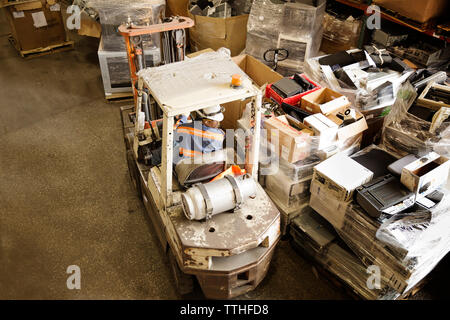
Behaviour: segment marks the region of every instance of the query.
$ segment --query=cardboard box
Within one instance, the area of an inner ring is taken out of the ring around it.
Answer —
[[[310,186],[310,196],[309,205],[312,209],[318,213],[338,230],[342,229],[345,219],[346,211],[350,203],[350,202],[339,201],[333,198],[335,196],[329,193],[327,187],[317,181],[318,180],[312,179]]]
[[[408,189],[416,194],[416,199],[427,195],[441,186],[446,184],[448,178],[450,166],[450,160],[434,152],[432,152],[402,168],[401,181]]]
[[[426,22],[432,18],[443,15],[445,14],[447,5],[448,5],[448,0],[428,0],[424,1],[416,0],[413,1],[409,0],[375,0],[374,3],[385,8],[390,10],[395,11],[401,15],[411,19],[422,23]]]
[[[276,141],[278,140],[279,151],[278,153],[281,158],[291,163],[302,160],[309,156],[310,152],[310,134],[301,130],[308,129],[305,125],[288,115],[284,115],[277,117],[272,117],[264,122],[264,127],[267,131],[268,140],[272,143],[276,145]],[[299,130],[294,127],[302,128]]]
[[[40,48],[45,48],[54,45],[63,44],[67,39],[63,19],[61,13],[61,7],[59,3],[50,2],[54,5],[51,5],[45,0],[36,0],[38,1],[29,2],[21,4],[13,5],[4,8],[5,13],[11,27],[11,32],[15,42],[16,49],[20,51],[27,51]]]
[[[360,164],[343,153],[338,153],[322,162],[314,167],[313,181],[321,186],[326,192],[332,196],[334,200],[341,201],[351,201],[352,199],[354,190],[360,186],[370,181],[373,177],[373,172],[372,172]]]
[[[305,203],[305,201],[307,202],[310,195],[310,190],[311,176],[298,181],[295,181],[291,179],[280,170],[274,174],[265,176],[265,188],[275,195],[279,202],[283,204],[287,208],[296,207]]]
[[[309,127],[313,130],[315,136],[317,136],[317,149],[320,150],[324,149],[336,143],[337,139],[338,125],[329,119],[321,113],[317,113],[307,117],[304,120],[304,124]]]
[[[189,37],[191,46],[194,51],[197,51],[209,48],[216,50],[222,47],[230,49],[232,56],[238,55],[245,49],[246,39],[246,28],[248,19],[248,15],[243,15],[226,18],[221,18],[193,15],[189,11],[187,16],[194,20],[195,25],[189,29]]]
[[[442,92],[450,95],[450,87],[446,85],[442,85],[432,82],[430,82],[422,92],[420,96],[417,99],[417,105],[427,107],[434,110],[435,111],[437,111],[442,107],[450,108],[450,105],[442,101],[436,101],[429,98],[427,96],[431,88]]]
[[[321,113],[325,115],[333,114],[348,108],[351,104],[347,97],[328,88],[322,88],[303,96],[301,103],[301,108],[309,112],[316,113]]]
[[[78,34],[82,36],[87,36],[91,37],[100,38],[101,36],[101,27],[100,23],[91,18],[86,12],[82,12],[81,14],[80,29],[78,30]]]
[[[248,75],[255,85],[263,90],[268,83],[274,82],[282,78],[282,76],[255,58],[251,56],[244,54],[232,58],[233,61]],[[228,103],[222,105],[225,106],[224,119],[221,123],[221,127],[224,129],[238,129],[237,120],[241,118],[246,105],[251,100],[246,100],[242,101],[235,101]]]
[[[171,16],[185,16],[185,18],[188,14],[188,8],[189,0],[166,0],[166,17]]]
[[[356,119],[359,119],[358,120],[352,123],[338,129],[337,136],[337,138],[339,142],[343,142],[368,129],[368,126],[366,121],[363,115],[358,111],[356,111]]]

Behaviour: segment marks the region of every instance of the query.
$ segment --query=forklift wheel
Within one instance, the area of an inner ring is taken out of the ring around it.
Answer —
[[[193,280],[193,276],[191,275],[186,274],[181,271],[178,265],[175,257],[172,251],[173,250],[169,248],[168,253],[169,263],[170,263],[175,282],[176,288],[179,294],[182,295],[186,295],[192,292],[194,284]]]
[[[142,199],[142,195],[141,184],[140,182],[138,169],[134,158],[133,151],[131,150],[127,150],[127,161],[129,172],[130,179],[134,186],[137,194],[138,198]]]

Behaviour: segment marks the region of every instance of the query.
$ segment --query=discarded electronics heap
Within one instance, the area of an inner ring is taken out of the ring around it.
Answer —
[[[275,117],[268,112],[264,124],[270,142],[274,135],[274,129],[278,129],[278,145],[266,144],[260,152],[276,159],[261,164],[261,168],[272,169],[272,174],[263,177],[262,182],[269,195],[280,210],[282,219],[282,234],[289,234],[294,247],[317,262],[365,299],[395,299],[405,296],[430,272],[449,251],[450,237],[450,195],[447,182],[450,169],[450,139],[448,94],[449,86],[434,82],[446,82],[445,72],[435,72],[423,77],[423,70],[414,70],[387,51],[374,55],[372,46],[309,59],[305,63],[305,74],[284,78],[267,86],[266,97],[271,101],[265,110],[275,110]],[[391,106],[382,130],[381,144],[368,146],[360,151],[361,136],[367,128],[366,120],[385,111],[386,106]],[[372,266],[378,266],[381,276],[380,286],[374,289],[367,288],[368,270]],[[305,91],[298,82],[300,76],[312,85]]]

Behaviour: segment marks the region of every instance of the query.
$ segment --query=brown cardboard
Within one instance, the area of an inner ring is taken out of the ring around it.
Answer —
[[[15,40],[16,48],[22,51],[27,51],[39,48],[44,48],[53,45],[60,44],[66,41],[66,36],[61,11],[51,11],[46,5],[46,0],[36,1],[41,3],[41,8],[28,10],[23,10],[17,11],[15,6],[9,6],[4,9],[10,24],[12,34]],[[42,27],[35,28],[32,13],[43,12],[47,25]],[[35,4],[33,5],[36,7],[39,5]],[[16,12],[16,18],[14,15]]]
[[[189,0],[166,0],[166,16],[185,16],[185,18],[188,14],[188,6]]]
[[[416,198],[425,196],[439,187],[445,185],[449,174],[450,162],[448,158],[441,156],[435,152],[431,152],[423,157],[409,164],[402,169],[401,177],[401,181],[410,191],[415,192]]]
[[[355,122],[347,125],[343,127],[338,129],[338,133],[337,133],[339,142],[340,141],[344,141],[368,129],[367,123],[363,115],[358,111],[356,111],[357,119],[359,118],[360,119]]]
[[[194,20],[195,25],[189,29],[190,44],[193,50],[197,51],[208,48],[216,50],[222,47],[230,49],[232,56],[238,55],[245,49],[246,39],[246,28],[248,19],[248,15],[243,15],[226,18],[221,18],[192,15],[189,11],[188,13],[189,17]]]
[[[446,11],[446,8],[448,4],[448,0],[375,0],[374,3],[385,8],[390,10],[395,11],[401,15],[411,19],[422,23],[426,22],[432,18],[445,15]]]
[[[101,37],[101,24],[91,18],[86,12],[82,12],[81,15],[81,21],[80,28],[78,31],[79,35],[92,37],[99,38]]]
[[[251,56],[244,54],[232,58],[233,61],[247,74],[257,87],[264,89],[266,84],[278,81],[282,76],[258,60]],[[223,105],[225,108],[224,119],[221,123],[221,127],[225,129],[237,129],[237,120],[241,118],[246,105],[250,101],[246,100],[244,101],[234,101]]]
[[[302,129],[308,129],[305,125],[288,115],[283,115],[278,117],[271,117],[264,122],[264,127],[267,131],[267,136],[269,141],[276,144],[276,140],[272,139],[278,139],[279,151],[279,156],[287,161],[291,163],[304,159],[310,155],[310,145],[309,141],[310,134],[306,133]],[[295,128],[301,128],[299,130]]]
[[[314,113],[321,113],[325,115],[335,114],[348,108],[351,104],[347,97],[339,93],[328,88],[321,88],[306,95],[302,97],[301,104],[301,108],[309,112]]]

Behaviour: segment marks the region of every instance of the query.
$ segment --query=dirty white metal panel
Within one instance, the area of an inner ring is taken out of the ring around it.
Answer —
[[[161,170],[162,174],[161,189],[161,195],[163,203],[169,208],[172,204],[172,173],[173,169],[172,165],[173,155],[173,132],[174,118],[165,114],[164,113],[163,120],[163,138],[162,140],[164,144],[162,147],[162,160],[161,162],[162,166]]]
[[[137,76],[142,77],[145,84],[149,89],[152,95],[167,115],[176,115],[187,112],[192,111],[209,106],[246,98],[257,95],[260,91],[252,83],[251,79],[233,62],[231,58],[216,52],[212,52],[203,54],[195,58],[158,67],[145,69],[139,72]],[[241,74],[242,86],[239,88],[231,88],[231,79],[233,74]]]
[[[260,185],[258,183],[257,188],[257,194],[255,199],[249,199],[240,209],[235,212],[225,213],[219,214],[206,221],[190,221],[185,218],[181,205],[173,211],[170,217],[176,229],[182,243],[184,247],[194,251],[200,255],[219,255],[223,256],[236,254],[260,245],[270,245],[278,238],[279,232],[279,212],[275,207]],[[207,248],[214,251],[206,253],[201,253],[201,248]]]

